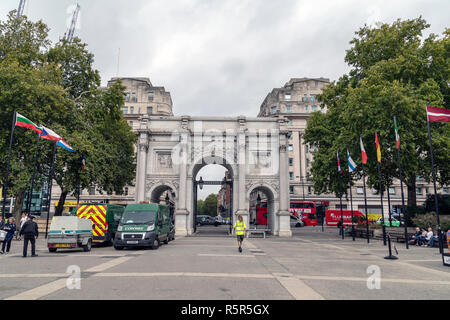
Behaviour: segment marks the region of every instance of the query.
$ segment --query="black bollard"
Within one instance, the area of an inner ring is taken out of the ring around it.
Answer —
[[[384,259],[386,259],[395,260],[399,258],[397,257],[392,255],[391,242],[391,237],[389,233],[388,232],[388,237],[387,235],[388,240],[389,256],[384,257]]]

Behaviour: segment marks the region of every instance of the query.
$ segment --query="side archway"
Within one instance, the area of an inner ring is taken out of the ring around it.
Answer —
[[[246,196],[247,204],[249,208],[256,207],[257,197],[259,195],[261,199],[261,206],[267,207],[267,227],[270,231],[271,234],[276,234],[278,228],[278,224],[276,218],[276,214],[279,210],[279,202],[278,193],[270,185],[263,183],[257,183],[252,185],[248,188]],[[257,224],[258,220],[256,215],[256,211],[250,214],[250,219],[249,223],[256,223],[255,227],[262,227]]]

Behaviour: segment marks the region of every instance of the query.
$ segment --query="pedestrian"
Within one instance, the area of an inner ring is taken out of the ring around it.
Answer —
[[[15,219],[12,217],[8,218],[8,222],[4,225],[3,230],[8,232],[7,233],[7,234],[4,241],[2,245],[2,249],[0,252],[1,254],[5,254],[5,247],[6,249],[6,253],[9,253],[11,245],[12,240],[14,236],[16,229]]]
[[[32,256],[34,257],[38,256],[35,252],[35,241],[38,237],[39,233],[38,232],[38,226],[33,220],[34,216],[29,215],[26,222],[24,224],[20,231],[20,235],[24,237],[23,257],[26,257],[27,255],[28,242],[31,242],[32,248]]]
[[[27,220],[27,214],[24,212],[22,212],[22,216],[20,222],[20,228],[19,232],[21,230],[24,224]],[[21,240],[21,238],[19,235],[19,240]]]
[[[245,233],[247,228],[243,220],[243,218],[240,214],[238,217],[238,220],[235,222],[234,229],[236,233],[238,244],[238,249],[242,254],[242,247],[241,247],[243,242]]]
[[[340,218],[337,224],[338,229],[339,227],[339,235],[342,235],[343,230],[342,226],[343,228],[343,220],[341,219]]]

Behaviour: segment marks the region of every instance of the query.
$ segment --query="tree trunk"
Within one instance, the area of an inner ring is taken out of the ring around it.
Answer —
[[[23,205],[24,200],[25,192],[24,190],[18,190],[15,196],[15,200],[13,212],[13,216],[17,222],[15,223],[20,222],[21,217],[22,213]]]
[[[60,196],[58,205],[55,210],[55,216],[61,216],[64,208],[64,204],[67,196],[68,194],[68,192],[62,192]]]
[[[407,206],[410,207],[416,207],[417,203],[416,198],[416,178],[415,176],[411,178],[408,178],[407,184]]]

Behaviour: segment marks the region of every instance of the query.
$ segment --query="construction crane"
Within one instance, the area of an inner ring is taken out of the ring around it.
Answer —
[[[24,8],[26,3],[26,0],[20,0],[20,1],[17,13],[17,17],[19,17],[23,15]]]
[[[77,22],[80,9],[80,6],[77,2],[77,5],[75,11],[74,11],[72,20],[71,25],[69,29],[66,34],[65,38],[68,43],[72,42]]]

